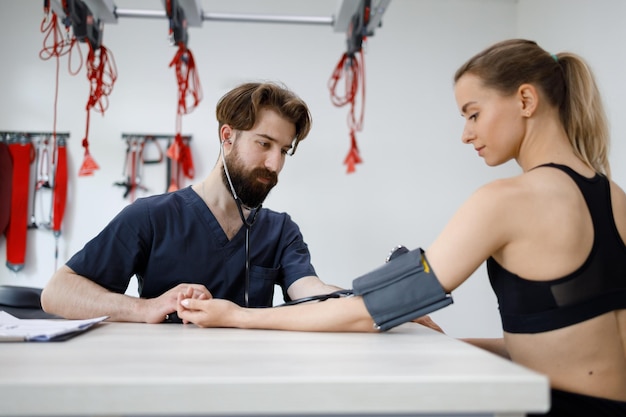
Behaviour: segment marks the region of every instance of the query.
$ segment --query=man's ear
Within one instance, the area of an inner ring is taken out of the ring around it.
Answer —
[[[518,89],[518,95],[520,102],[520,107],[521,113],[523,117],[531,117],[537,109],[539,98],[536,88],[531,84],[522,84]]]
[[[220,131],[220,140],[222,143],[226,143],[231,144],[232,142],[233,130],[231,126],[227,124],[225,124],[221,126]]]

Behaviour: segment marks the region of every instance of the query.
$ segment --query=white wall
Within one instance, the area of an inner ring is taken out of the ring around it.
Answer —
[[[552,53],[567,51],[579,54],[586,59],[594,72],[601,91],[611,127],[612,138],[610,159],[613,179],[617,181],[622,187],[626,186],[626,165],[622,162],[626,153],[626,119],[622,116],[626,105],[626,53],[622,53],[621,43],[626,37],[626,28],[624,24],[626,17],[626,2],[619,0],[602,0],[598,1],[576,0],[519,0],[518,11],[518,36],[534,39]]]
[[[346,109],[333,107],[326,83],[344,49],[344,37],[325,26],[251,23],[205,22],[201,28],[191,28],[189,45],[195,56],[205,96],[198,110],[183,119],[183,133],[193,135],[192,149],[198,181],[208,174],[218,155],[214,106],[220,96],[241,81],[264,79],[281,80],[309,103],[314,119],[314,129],[293,158],[288,160],[276,188],[264,206],[290,213],[300,226],[309,245],[317,271],[324,280],[347,287],[355,277],[379,265],[393,245],[428,246],[461,202],[478,186],[497,177],[515,175],[520,170],[513,164],[491,169],[459,142],[462,125],[452,94],[452,74],[473,53],[498,40],[518,36],[534,38],[554,52],[569,49],[589,57],[604,88],[615,139],[621,137],[624,127],[614,116],[625,106],[620,89],[625,65],[618,46],[610,48],[624,38],[619,19],[625,14],[621,1],[517,0],[393,0],[376,34],[369,39],[366,56],[367,86],[365,125],[358,137],[363,162],[354,174],[347,175],[342,161],[349,148]],[[168,65],[176,50],[167,43],[167,21],[158,19],[120,18],[118,23],[105,26],[103,43],[114,55],[119,74],[105,117],[93,112],[90,129],[91,153],[101,167],[93,177],[76,177],[84,155],[81,143],[85,128],[85,106],[88,90],[84,69],[76,76],[68,75],[66,58],[62,58],[59,98],[58,132],[70,132],[70,190],[58,261],[60,265],[95,235],[126,203],[122,189],[111,185],[121,179],[125,148],[120,134],[136,132],[173,134],[175,124],[176,87],[174,72]],[[43,37],[39,30],[42,14],[40,1],[0,0],[3,66],[0,88],[5,99],[0,102],[0,131],[51,131],[54,82],[54,62],[38,59]],[[432,315],[452,337],[501,335],[497,306],[483,267],[454,293],[455,304]],[[330,16],[336,12],[339,0],[203,0],[203,11]],[[26,268],[16,275],[0,265],[0,284],[44,286],[54,270],[54,240],[50,231],[29,230]],[[144,180],[153,194],[166,188],[164,167],[147,167]],[[159,0],[116,0],[118,8],[159,9]],[[626,168],[619,167],[620,144],[613,147],[613,176],[626,181]],[[0,257],[4,262],[5,240],[0,239]]]

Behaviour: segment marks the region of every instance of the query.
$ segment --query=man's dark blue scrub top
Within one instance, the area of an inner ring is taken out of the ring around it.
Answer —
[[[245,226],[241,228],[230,242],[205,202],[189,187],[174,192],[142,198],[124,208],[103,230],[68,261],[67,265],[79,274],[114,292],[125,293],[133,274],[137,276],[140,297],[153,298],[181,283],[195,283],[205,285],[215,298],[229,299],[240,305],[244,305],[245,259]],[[250,306],[272,306],[274,285],[281,285],[284,293],[289,286],[302,277],[317,276],[310,259],[310,254],[298,227],[286,213],[278,213],[263,207],[250,231]]]

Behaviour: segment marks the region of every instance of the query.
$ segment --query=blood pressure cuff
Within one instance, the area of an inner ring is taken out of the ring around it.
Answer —
[[[382,266],[354,280],[353,284],[354,294],[362,296],[366,307],[375,322],[374,326],[379,330],[384,331],[442,308],[453,302],[451,295],[446,293],[428,264],[421,248],[418,248],[396,257]]]

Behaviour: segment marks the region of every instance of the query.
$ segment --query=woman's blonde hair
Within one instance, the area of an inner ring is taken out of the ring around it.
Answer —
[[[463,74],[469,73],[479,77],[486,87],[493,88],[505,94],[513,94],[519,86],[525,83],[533,84],[543,92],[550,104],[558,108],[562,125],[577,156],[596,171],[610,177],[610,168],[608,159],[609,141],[609,130],[606,116],[598,88],[591,70],[581,57],[572,53],[560,53],[552,56],[531,40],[513,39],[500,42],[486,49],[473,57],[457,70],[454,77],[455,84]]]

